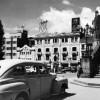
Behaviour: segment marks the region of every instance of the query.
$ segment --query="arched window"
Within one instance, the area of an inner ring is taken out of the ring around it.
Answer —
[[[54,53],[57,53],[58,52],[58,48],[54,48]]]
[[[63,51],[67,51],[67,48],[65,47],[64,46]]]
[[[78,48],[74,47],[73,46],[72,51],[77,51],[77,49]]]
[[[41,49],[39,47],[38,52],[41,52]]]
[[[46,52],[49,52],[49,48],[46,48]]]

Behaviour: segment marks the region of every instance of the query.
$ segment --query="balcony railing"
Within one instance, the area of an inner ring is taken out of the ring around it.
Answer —
[[[62,53],[63,55],[67,55],[68,57],[68,52],[67,51],[63,51]]]
[[[45,52],[45,54],[50,55],[52,54],[49,52]]]
[[[42,55],[42,52],[37,52],[38,55]]]

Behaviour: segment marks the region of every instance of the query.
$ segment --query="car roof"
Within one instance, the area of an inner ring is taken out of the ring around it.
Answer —
[[[20,63],[24,63],[26,62],[29,63],[27,62],[32,63],[37,63],[44,64],[42,63],[37,61],[27,60],[13,59],[6,59],[4,60],[0,60],[0,76],[6,71],[13,66]]]

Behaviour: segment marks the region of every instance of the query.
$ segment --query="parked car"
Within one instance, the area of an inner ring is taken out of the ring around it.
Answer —
[[[69,67],[64,67],[66,68],[62,68],[62,73],[71,72],[71,68]]]
[[[54,94],[60,94],[65,92],[66,91],[64,90],[68,88],[68,79],[66,79],[63,77],[56,77],[56,74],[51,74],[49,73],[46,65],[42,63],[38,62],[29,61],[23,60],[1,60],[0,63],[0,100],[27,100],[40,99],[48,96],[52,96]]]
[[[73,72],[77,72],[77,66],[72,66],[71,69],[72,74]]]

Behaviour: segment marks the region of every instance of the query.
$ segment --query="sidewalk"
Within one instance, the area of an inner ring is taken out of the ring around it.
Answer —
[[[87,87],[100,88],[100,78],[82,78],[72,77],[74,78],[70,78],[69,81],[71,84],[74,84],[82,86]]]

